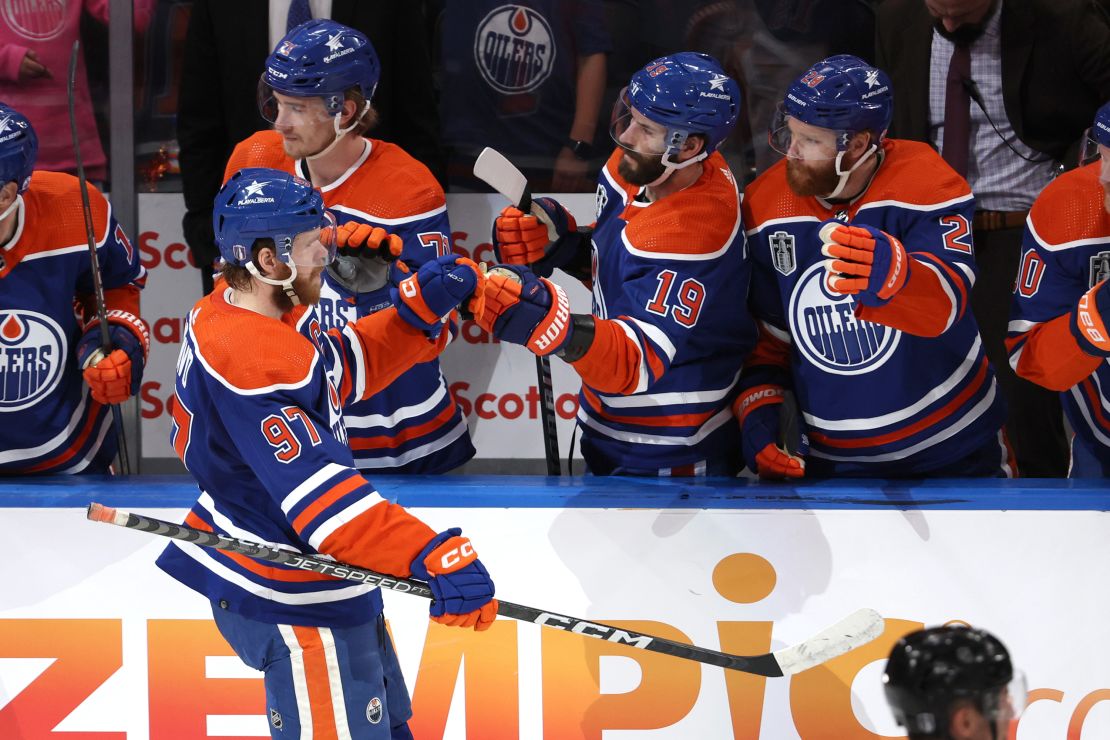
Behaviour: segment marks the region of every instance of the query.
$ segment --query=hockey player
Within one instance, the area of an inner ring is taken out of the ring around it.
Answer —
[[[390,306],[387,261],[375,258],[359,259],[358,254],[381,252],[415,267],[452,252],[444,192],[426,167],[392,143],[364,137],[377,119],[370,102],[381,70],[373,47],[362,33],[328,19],[307,22],[289,32],[270,55],[259,83],[259,105],[262,116],[274,124],[274,130],[257,133],[239,144],[229,160],[224,178],[241,167],[266,166],[298,174],[318,188],[340,225],[340,257],[326,270],[319,311],[323,329],[342,328],[347,322]],[[465,418],[448,389],[437,359],[414,366],[383,391],[349,409],[345,418],[356,463],[360,469],[394,473],[442,473],[461,465],[475,454]],[[381,244],[386,230],[395,238]]]
[[[1013,468],[1001,428],[1005,409],[967,302],[975,274],[971,236],[973,197],[967,184],[926,144],[884,138],[892,113],[892,89],[886,74],[855,57],[840,54],[817,63],[788,88],[771,134],[771,144],[786,157],[747,186],[743,210],[753,259],[751,309],[760,325],[760,342],[745,367],[735,411],[742,429],[744,455],[750,469],[764,477],[800,477],[804,474],[879,477],[1013,475]],[[797,450],[783,447],[782,402],[788,389],[796,394],[804,431]]]
[[[582,452],[591,473],[657,476],[733,475],[742,467],[729,405],[735,394],[741,365],[756,336],[744,304],[750,273],[740,216],[738,186],[723,157],[715,150],[736,123],[741,103],[738,85],[707,55],[685,52],[657,59],[633,75],[614,112],[613,137],[618,145],[598,179],[596,224],[582,229],[562,206],[550,198],[537,199],[542,215],[525,215],[515,208],[505,208],[494,224],[498,255],[521,281],[491,273],[482,325],[501,340],[525,345],[532,353],[559,355],[583,378],[578,419],[583,428]],[[571,314],[565,292],[547,278],[556,267],[593,288],[593,309],[591,314]]]
[[[234,174],[221,190],[214,207],[214,233],[226,267],[215,291],[199,301],[189,314],[172,403],[172,444],[203,491],[185,520],[194,527],[331,557],[386,573],[428,580],[435,595],[431,618],[442,623],[485,630],[496,617],[493,582],[458,528],[438,534],[402,508],[383,499],[355,468],[346,437],[342,407],[378,391],[413,364],[434,357],[446,343],[441,320],[464,301],[477,310],[483,278],[474,262],[449,255],[429,262],[392,292],[394,305],[334,330],[323,331],[317,313],[321,274],[334,255],[334,222],[319,193],[306,181],[275,169],[247,169]],[[264,672],[272,737],[412,738],[405,724],[412,711],[383,618],[379,589],[174,541],[157,561],[169,574],[210,599],[219,629],[245,663]]]
[[[94,297],[92,270],[78,178],[65,174],[34,170],[38,138],[24,115],[0,103],[0,381],[0,475],[107,473],[118,448],[110,405],[122,402],[137,393],[149,347],[149,332],[139,316],[139,295],[147,277],[138,254],[112,215],[111,205],[93,186],[88,188],[112,351],[104,356]]]
[[[1110,102],[1098,109],[1082,161],[1091,163],[1060,176],[1040,193],[1028,217],[1007,343],[1011,365],[1017,374],[1050,389],[1062,392],[1064,409],[1073,431],[1069,477],[1110,478],[1110,263]]]
[[[1025,705],[1026,692],[1023,674],[1014,671],[1008,651],[998,639],[984,630],[953,625],[919,630],[903,637],[894,647],[889,657],[883,679],[886,697],[898,724],[906,728],[910,740],[1007,740]]]

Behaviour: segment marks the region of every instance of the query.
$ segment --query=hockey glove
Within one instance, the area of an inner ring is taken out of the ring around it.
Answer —
[[[827,286],[836,293],[858,295],[860,304],[875,307],[886,304],[904,285],[909,271],[909,259],[903,246],[896,237],[870,226],[849,226],[834,221],[822,225],[819,235],[823,242],[822,253],[826,256]]]
[[[452,310],[464,303],[467,310],[476,315],[481,315],[485,298],[485,277],[472,260],[451,254],[440,257],[421,266],[417,272],[404,279],[390,290],[392,300],[402,318],[413,326],[437,336]]]
[[[98,320],[91,321],[78,343],[76,350],[78,364],[95,400],[103,404],[119,404],[139,392],[143,370],[149,347],[149,333],[140,319],[125,311],[113,310],[107,313],[109,324],[109,335],[114,349],[105,356],[101,343],[101,334]]]
[[[495,221],[493,240],[498,262],[530,266],[536,274],[542,277],[549,277],[555,269],[563,267],[575,259],[582,244],[582,240],[577,238],[577,225],[572,215],[561,205],[551,198],[544,197],[533,200],[541,215],[526,214],[514,207],[506,207]]]
[[[1070,325],[1074,337],[1082,350],[1088,354],[1098,357],[1110,357],[1110,335],[1107,322],[1110,318],[1110,280],[1104,280],[1092,288],[1081,297],[1076,307],[1072,312]]]
[[[487,275],[484,312],[475,316],[479,326],[500,340],[522,345],[537,355],[547,355],[558,351],[570,338],[572,324],[570,320],[569,301],[562,288],[549,280],[537,277],[526,267],[511,265],[497,265]]]
[[[801,433],[796,454],[791,454],[779,446],[780,441],[781,418],[784,390],[781,386],[763,385],[754,387],[741,395],[734,404],[733,409],[741,427],[742,450],[748,468],[760,477],[769,479],[800,478],[805,474],[805,456],[808,452],[808,440],[805,434]]]
[[[400,237],[386,232],[383,228],[355,221],[349,221],[336,228],[337,257],[327,268],[332,278],[346,289],[357,294],[377,290],[388,284],[390,273],[390,263],[397,261],[402,251],[403,245]]]
[[[411,565],[411,572],[417,578],[427,581],[433,593],[434,600],[430,607],[430,618],[438,623],[483,631],[492,625],[497,615],[498,603],[494,598],[495,587],[487,571],[475,553],[469,539],[461,536],[461,528],[451,528],[433,538],[416,557]]]

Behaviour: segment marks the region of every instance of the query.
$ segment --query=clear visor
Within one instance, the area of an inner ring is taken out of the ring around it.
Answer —
[[[332,117],[328,112],[323,98],[315,96],[311,97],[294,97],[275,92],[263,74],[260,78],[257,89],[257,101],[258,109],[262,117],[271,124],[293,126],[330,121]]]
[[[1089,164],[1099,158],[1100,154],[1100,149],[1106,149],[1107,147],[1101,146],[1097,140],[1093,137],[1091,128],[1088,128],[1084,134],[1079,155],[1079,162],[1080,166]]]
[[[309,268],[324,267],[335,260],[337,245],[337,230],[335,217],[329,212],[325,212],[321,224],[318,228],[298,233],[293,236],[291,245],[283,258],[285,262],[293,264],[299,267]]]
[[[1012,728],[1016,729],[1017,723],[1027,703],[1028,695],[1026,678],[1023,672],[1016,670],[1010,682],[999,695],[998,702],[993,719],[999,729],[1008,731]]]
[[[633,110],[628,100],[626,87],[621,92],[614,104],[610,125],[610,136],[616,144],[626,150],[639,154],[650,156],[662,156],[667,152],[666,129],[661,125],[653,122]]]
[[[847,140],[847,132],[813,126],[800,121],[790,116],[781,103],[775,113],[769,135],[769,145],[777,152],[791,159],[811,161],[827,161],[835,159],[838,153],[837,141]]]

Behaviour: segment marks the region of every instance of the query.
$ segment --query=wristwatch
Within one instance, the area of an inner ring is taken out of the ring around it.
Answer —
[[[579,140],[568,138],[566,145],[578,159],[589,160],[594,156],[594,148],[591,143]]]

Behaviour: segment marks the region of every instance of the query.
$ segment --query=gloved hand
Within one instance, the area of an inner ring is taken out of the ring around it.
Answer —
[[[109,324],[109,335],[114,349],[106,356],[102,350],[99,321],[95,320],[88,325],[77,345],[76,352],[78,364],[95,400],[103,404],[119,404],[139,392],[143,370],[149,348],[149,333],[140,319],[124,311],[114,310],[107,313]]]
[[[819,235],[823,242],[822,253],[826,256],[827,284],[834,292],[857,295],[860,304],[876,307],[887,303],[904,285],[909,271],[909,258],[902,244],[896,237],[870,226],[851,226],[829,221],[820,228]]]
[[[1093,356],[1110,357],[1110,326],[1107,322],[1110,318],[1110,280],[1103,280],[1083,295],[1073,311],[1070,324],[1072,332],[1081,349]]]
[[[337,256],[327,269],[332,278],[349,291],[356,294],[371,292],[384,287],[390,279],[391,263],[406,274],[410,271],[399,259],[403,246],[401,237],[386,232],[383,228],[355,221],[348,221],[336,228]]]
[[[537,355],[546,355],[558,351],[570,339],[571,327],[569,301],[562,288],[549,280],[535,276],[529,268],[513,265],[497,265],[487,275],[484,312],[475,313],[477,324],[500,340],[522,345]]]
[[[438,335],[444,321],[454,309],[465,303],[465,309],[477,316],[482,313],[485,299],[485,276],[472,260],[452,254],[439,257],[422,265],[419,269],[390,290],[392,300],[402,318],[415,327]]]
[[[748,468],[764,479],[800,478],[805,475],[805,456],[809,450],[808,438],[801,432],[796,453],[791,454],[779,446],[781,422],[780,417],[785,390],[780,386],[764,385],[753,388],[741,395],[734,404],[733,409],[741,427],[742,451]]]
[[[430,618],[438,623],[483,631],[492,625],[497,615],[498,603],[494,598],[495,587],[486,569],[477,557],[468,538],[462,537],[460,528],[451,528],[435,536],[415,558],[410,567],[413,576],[428,582],[435,598],[430,607]]]
[[[542,277],[548,277],[555,269],[563,266],[573,260],[580,245],[580,240],[573,238],[578,227],[572,215],[554,199],[543,197],[533,200],[541,215],[527,214],[512,206],[506,207],[495,221],[493,239],[495,253],[499,262],[532,266],[534,272]]]

